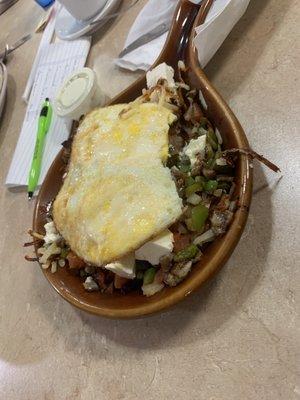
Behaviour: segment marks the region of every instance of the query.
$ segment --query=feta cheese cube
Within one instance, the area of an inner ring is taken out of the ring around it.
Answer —
[[[173,87],[175,86],[174,75],[174,69],[170,66],[169,66],[165,63],[161,63],[156,67],[152,70],[148,71],[146,75],[147,85],[148,88],[154,87],[160,79],[164,79],[168,81],[168,86]]]
[[[124,278],[130,279],[134,279],[135,277],[135,258],[134,253],[131,253],[114,262],[107,264],[104,268],[113,272],[117,275]]]
[[[172,232],[168,230],[164,230],[161,234],[150,241],[144,244],[142,247],[135,251],[135,258],[138,260],[143,260],[147,261],[153,265],[158,265],[159,261],[162,256],[168,255],[172,252],[173,248],[173,244],[174,240]]]
[[[45,244],[50,244],[57,241],[61,239],[61,235],[58,233],[56,229],[53,221],[50,222],[45,224],[44,226],[46,233],[45,237],[44,235],[44,240]]]
[[[191,139],[189,143],[184,147],[183,152],[183,153],[189,157],[191,162],[191,166],[193,167],[197,159],[196,155],[200,154],[203,159],[205,155],[206,137],[206,135],[202,135],[196,139]]]

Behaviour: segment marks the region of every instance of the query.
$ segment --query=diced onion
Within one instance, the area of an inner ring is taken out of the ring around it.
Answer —
[[[229,207],[229,211],[234,212],[236,208],[237,204],[237,202],[235,201],[231,201]]]
[[[198,205],[201,201],[202,198],[198,194],[194,193],[187,198],[187,202],[193,205]]]
[[[157,293],[163,289],[164,288],[164,284],[162,283],[157,283],[155,282],[150,284],[144,285],[142,287],[143,295],[149,297]]]
[[[190,90],[190,88],[187,84],[180,82],[176,85],[178,85],[178,87],[180,87],[188,91]]]
[[[43,264],[42,265],[42,269],[46,269],[45,270],[49,268],[50,266],[50,262],[49,261]]]
[[[193,243],[196,245],[200,245],[204,243],[209,242],[214,240],[215,236],[214,231],[213,233],[212,229],[209,229],[209,230],[205,232],[199,236],[194,239]]]
[[[218,129],[216,127],[215,132],[216,136],[219,144],[221,145],[223,142],[222,136],[221,135]]]
[[[185,63],[181,60],[179,60],[178,63],[178,68],[183,71],[187,70],[186,69]]]
[[[50,256],[59,254],[61,253],[61,249],[57,246],[55,242],[54,241],[51,245],[46,248],[43,255],[42,256],[39,260],[41,264],[45,264],[48,260]]]
[[[223,190],[221,189],[216,189],[213,193],[213,195],[217,197],[221,197],[223,193]]]
[[[57,262],[56,261],[52,261],[51,266],[51,273],[55,273],[57,270]]]
[[[58,264],[60,267],[64,267],[65,265],[65,260],[63,259],[59,259]]]
[[[226,166],[227,164],[227,162],[225,158],[221,157],[221,158],[216,159],[216,164],[219,166]]]

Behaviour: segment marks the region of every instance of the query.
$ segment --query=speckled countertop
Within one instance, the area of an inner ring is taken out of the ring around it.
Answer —
[[[238,116],[254,148],[268,157],[282,168],[282,178],[255,164],[255,189],[249,221],[244,235],[227,265],[216,278],[194,295],[165,314],[135,321],[111,321],[84,314],[62,300],[47,283],[37,265],[25,263],[22,246],[31,223],[33,205],[27,202],[24,192],[11,192],[4,187],[5,178],[17,140],[25,110],[21,97],[39,40],[35,38],[13,54],[9,62],[8,98],[0,128],[0,227],[0,398],[4,400],[155,400],[300,400],[299,263],[299,155],[300,145],[299,132],[300,118],[299,59],[300,9],[298,0],[252,0],[247,12],[205,70],[208,75]],[[94,65],[105,88],[115,94],[136,78],[133,74],[121,72],[113,66],[113,58],[121,48],[128,28],[144,1],[104,32],[96,34],[89,64]],[[0,47],[8,40],[12,42],[37,24],[41,11],[32,0],[21,0],[7,12],[0,16]]]

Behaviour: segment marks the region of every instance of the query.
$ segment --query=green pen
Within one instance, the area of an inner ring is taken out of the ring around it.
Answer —
[[[48,131],[51,123],[52,113],[52,108],[50,103],[49,98],[46,98],[43,104],[38,121],[38,127],[36,141],[28,181],[28,199],[30,200],[33,196],[33,194],[37,186],[40,174],[41,168],[41,164],[43,155],[44,145],[45,138]]]

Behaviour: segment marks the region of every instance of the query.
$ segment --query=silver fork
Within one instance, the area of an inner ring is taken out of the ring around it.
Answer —
[[[4,51],[0,53],[0,61],[5,62],[9,54],[21,46],[30,39],[32,38],[32,34],[27,34],[17,41],[12,45],[10,45],[6,44],[5,49]]]

